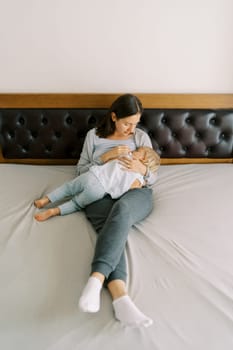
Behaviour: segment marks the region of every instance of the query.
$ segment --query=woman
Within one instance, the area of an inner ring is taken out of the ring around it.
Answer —
[[[143,188],[130,190],[123,195],[118,199],[112,199],[109,195],[102,199],[91,204],[85,208],[86,215],[94,227],[97,233],[97,239],[94,257],[92,263],[91,274],[79,300],[79,306],[82,311],[87,312],[98,312],[100,305],[100,294],[103,284],[106,285],[112,297],[115,316],[123,325],[135,327],[148,327],[154,322],[139,310],[128,295],[126,289],[126,263],[124,254],[124,250],[130,228],[137,222],[142,220],[152,211],[152,190],[148,186]],[[152,185],[156,179],[156,174],[151,172],[139,159],[130,159],[123,156],[141,146],[145,146],[152,147],[151,141],[146,133],[136,127],[140,120],[143,110],[141,102],[136,96],[129,94],[125,94],[117,98],[113,103],[105,117],[97,128],[90,130],[87,134],[79,161],[77,167],[77,174],[79,175],[87,171],[92,165],[105,163],[114,158],[122,157],[122,164],[129,171],[138,172],[143,175],[148,185]]]

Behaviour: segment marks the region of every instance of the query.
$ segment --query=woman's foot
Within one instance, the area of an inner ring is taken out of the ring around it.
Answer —
[[[49,209],[45,211],[35,214],[34,217],[37,221],[44,221],[53,216],[61,215],[60,214],[60,209],[58,208],[53,208]]]
[[[39,209],[44,207],[46,205],[50,203],[50,201],[48,197],[44,197],[39,199],[34,201],[34,203],[35,207],[39,208]]]
[[[148,317],[141,312],[136,306],[128,295],[123,296],[113,301],[113,306],[115,313],[116,318],[123,324],[121,325],[132,327],[148,327],[153,324],[153,320]]]
[[[102,282],[97,278],[92,276],[90,277],[89,277],[88,281],[83,291],[79,301],[79,307],[83,312],[87,312],[94,313],[99,311],[100,307],[100,294],[102,287]]]

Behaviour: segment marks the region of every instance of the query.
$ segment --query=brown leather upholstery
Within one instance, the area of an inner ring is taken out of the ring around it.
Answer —
[[[94,127],[98,121],[104,114],[107,111],[103,109],[0,109],[0,140],[3,156],[6,158],[73,158],[78,159],[81,151],[86,133],[89,129]],[[233,109],[228,110],[220,109],[216,110],[198,109],[145,109],[139,126],[148,133],[151,138],[154,149],[158,151],[162,158],[232,158],[233,154]]]

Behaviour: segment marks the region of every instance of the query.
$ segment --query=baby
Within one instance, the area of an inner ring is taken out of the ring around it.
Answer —
[[[154,173],[158,170],[160,163],[160,157],[152,148],[143,146],[132,152],[127,156],[129,159],[129,165],[125,168],[125,162],[123,167],[120,159],[111,160],[102,165],[93,165],[88,172],[82,174],[70,181],[65,183],[45,196],[37,200],[35,200],[34,205],[40,209],[50,203],[54,203],[70,196],[69,200],[53,208],[49,208],[42,212],[36,213],[34,217],[38,221],[44,221],[53,216],[62,215],[66,215],[81,210],[89,204],[102,198],[108,194],[113,198],[118,198],[131,189],[140,188],[146,185],[146,179],[150,171]],[[140,160],[147,168],[146,176],[144,176],[139,173],[130,170],[130,158]]]

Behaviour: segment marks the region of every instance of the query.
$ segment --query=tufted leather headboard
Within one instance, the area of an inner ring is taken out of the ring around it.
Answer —
[[[16,162],[32,163],[36,162],[50,164],[64,163],[69,164],[75,163],[79,157],[87,131],[95,126],[106,112],[108,107],[117,95],[103,94],[15,94],[0,94],[0,143],[2,151],[0,162]],[[152,141],[153,147],[160,155],[163,163],[212,162],[232,162],[233,154],[233,95],[175,95],[137,94],[144,104],[144,110],[139,127],[148,133]]]

